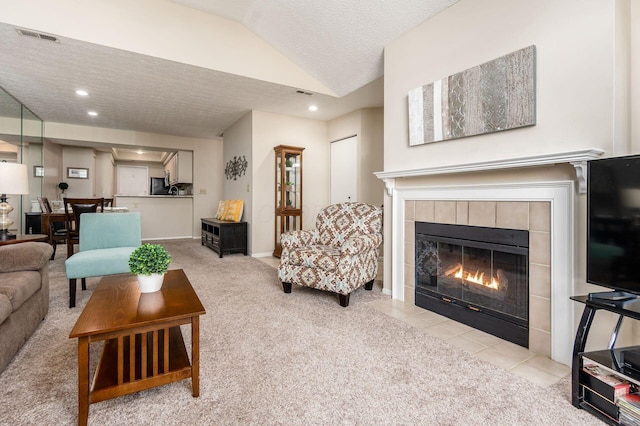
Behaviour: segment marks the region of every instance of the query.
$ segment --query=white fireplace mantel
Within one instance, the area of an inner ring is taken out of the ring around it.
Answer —
[[[471,172],[516,168],[541,166],[568,163],[575,166],[578,183],[578,191],[582,193],[586,192],[586,165],[587,161],[600,157],[605,151],[595,148],[557,153],[543,154],[521,157],[450,165],[429,167],[416,169],[377,172],[373,173],[385,183],[388,195],[392,196],[396,178],[417,177],[421,176]]]

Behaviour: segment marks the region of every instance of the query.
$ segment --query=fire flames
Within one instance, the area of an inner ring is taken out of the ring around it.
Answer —
[[[492,276],[490,280],[485,278],[485,273],[483,272],[477,271],[473,274],[469,272],[464,271],[462,266],[460,266],[454,275],[455,278],[459,278],[469,282],[484,286],[485,287],[493,289],[498,290],[501,284]]]

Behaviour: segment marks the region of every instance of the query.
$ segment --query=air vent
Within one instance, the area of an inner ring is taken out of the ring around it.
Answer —
[[[306,91],[299,89],[295,91],[297,92],[295,93],[300,94],[310,96],[314,95],[312,94],[314,93]]]
[[[59,42],[59,40],[56,36],[48,34],[38,32],[26,29],[18,28],[16,28],[16,30],[20,35],[51,41],[60,43]]]

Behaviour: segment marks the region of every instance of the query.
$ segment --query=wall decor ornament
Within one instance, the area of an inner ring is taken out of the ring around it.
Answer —
[[[536,116],[535,105],[535,46],[533,45],[426,85],[411,90],[408,94],[409,122],[409,145],[412,146],[535,125]]]
[[[240,157],[236,156],[226,164],[225,171],[226,179],[231,180],[229,179],[237,180],[237,178],[245,174],[248,167],[248,163],[244,155]]]

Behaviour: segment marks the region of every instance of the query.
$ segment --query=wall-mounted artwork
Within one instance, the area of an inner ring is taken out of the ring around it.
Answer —
[[[87,168],[82,168],[68,167],[67,170],[67,177],[70,178],[84,179],[88,179],[89,175],[89,169]]]
[[[227,180],[235,180],[245,174],[248,167],[248,163],[244,155],[240,157],[236,156],[226,164],[225,171],[225,175]]]
[[[411,146],[535,125],[536,116],[535,105],[535,45],[517,51],[410,91],[408,95],[409,117],[409,142]]]

